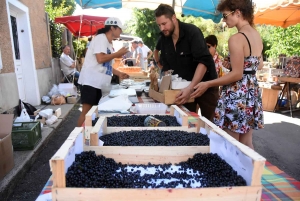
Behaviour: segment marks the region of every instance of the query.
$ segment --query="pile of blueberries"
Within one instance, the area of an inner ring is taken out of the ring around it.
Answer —
[[[205,135],[193,132],[189,132],[176,130],[172,131],[152,130],[134,130],[130,131],[126,131],[116,132],[109,134],[101,136],[99,139],[104,142],[104,146],[209,146],[209,138]]]
[[[212,187],[235,186],[246,186],[246,181],[233,170],[232,167],[223,160],[216,154],[206,153],[205,154],[199,153],[190,158],[186,161],[178,164],[184,172],[164,173],[172,164],[153,165],[149,162],[148,165],[132,165],[117,163],[111,158],[107,158],[102,155],[97,156],[94,151],[90,151],[75,155],[75,161],[68,169],[66,176],[66,183],[67,187],[101,188],[175,188],[181,184],[184,184],[182,188],[191,188],[192,186],[191,182],[187,183],[183,182],[190,179],[191,175],[187,173],[188,168],[200,172],[199,176],[193,176],[195,181],[200,181],[202,187]],[[128,166],[145,168],[154,166],[163,170],[154,174],[144,174],[142,177],[140,170],[128,172],[127,168]],[[165,183],[163,181],[158,184],[150,181],[161,179],[169,179],[173,177],[176,181]]]
[[[144,127],[144,122],[147,117],[150,116],[150,115],[128,115],[126,116],[117,116],[107,117],[107,126],[110,127]],[[152,116],[153,116],[158,119],[165,123],[168,127],[170,126],[174,127],[179,126],[177,127],[181,126],[177,121],[175,116],[165,115],[151,115]],[[92,121],[92,126],[95,126],[96,122],[97,122],[98,118],[94,118],[96,119]]]

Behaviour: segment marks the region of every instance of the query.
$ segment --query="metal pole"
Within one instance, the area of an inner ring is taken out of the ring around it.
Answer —
[[[172,8],[175,9],[175,0],[172,0]]]

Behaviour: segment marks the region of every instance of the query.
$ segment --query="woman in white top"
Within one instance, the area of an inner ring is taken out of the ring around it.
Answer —
[[[77,126],[81,127],[85,119],[86,113],[90,110],[93,105],[97,105],[102,95],[101,89],[103,84],[110,83],[113,74],[118,76],[119,78],[124,79],[130,77],[126,74],[117,70],[112,67],[112,62],[114,58],[120,58],[129,51],[127,47],[122,47],[119,51],[115,52],[112,45],[112,39],[119,38],[123,27],[121,22],[118,18],[110,17],[105,22],[105,27],[99,30],[98,31],[97,36],[94,37],[90,44],[86,54],[85,59],[80,75],[78,82],[82,85],[81,91],[81,95],[82,111],[80,116],[78,120]]]

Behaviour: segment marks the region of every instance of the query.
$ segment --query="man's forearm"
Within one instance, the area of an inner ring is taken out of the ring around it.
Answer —
[[[207,70],[207,67],[201,63],[199,63],[197,67],[192,80],[190,85],[189,86],[192,91],[195,85],[196,86],[203,78]]]
[[[151,50],[150,50],[148,54],[147,59],[151,58],[151,57],[153,53]]]

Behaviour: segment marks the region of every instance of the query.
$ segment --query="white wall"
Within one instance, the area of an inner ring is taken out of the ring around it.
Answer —
[[[50,68],[37,69],[37,75],[39,86],[39,92],[41,96],[41,97],[48,94],[52,87],[54,82],[53,83],[52,68],[48,67]]]
[[[18,87],[15,73],[6,73],[4,74],[0,74],[0,113],[2,113],[18,105],[19,97],[18,91]]]

